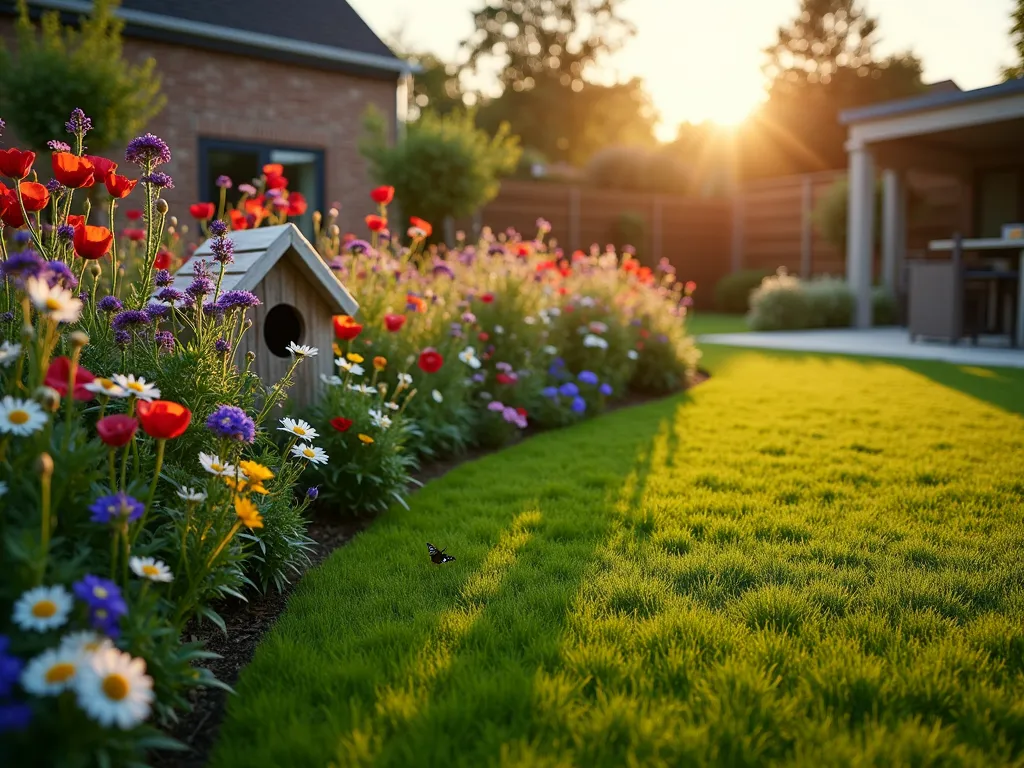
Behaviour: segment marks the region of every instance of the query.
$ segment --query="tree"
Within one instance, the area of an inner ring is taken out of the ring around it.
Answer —
[[[778,29],[777,41],[765,51],[768,60],[763,70],[769,80],[768,101],[740,135],[744,176],[752,177],[838,168],[846,165],[845,143],[846,129],[838,123],[839,111],[922,91],[920,60],[908,51],[880,59],[873,54],[878,37],[878,20],[867,16],[858,0],[802,0],[800,13],[789,26]]]
[[[1016,7],[1010,15],[1012,23],[1011,32],[1011,38],[1018,57],[1018,63],[1007,68],[1002,72],[1006,80],[1024,78],[1024,0],[1017,0]]]
[[[520,155],[518,139],[511,136],[507,125],[500,127],[493,137],[476,127],[473,112],[455,112],[442,116],[429,112],[424,113],[419,120],[409,125],[404,139],[393,145],[388,145],[385,119],[378,111],[371,111],[366,118],[366,137],[360,149],[370,162],[372,175],[381,183],[393,186],[400,206],[405,213],[426,219],[438,227],[448,217],[468,216],[495,197],[499,189],[499,178],[514,171]]]
[[[47,141],[64,135],[64,124],[73,109],[80,108],[93,119],[93,130],[89,133],[90,151],[98,152],[126,142],[141,131],[149,120],[161,110],[164,104],[153,58],[134,66],[123,59],[122,22],[113,14],[120,0],[95,0],[91,16],[82,17],[78,28],[62,26],[58,11],[43,13],[38,30],[31,20],[25,0],[18,0],[17,45],[16,55],[0,42],[0,109],[15,127],[21,141],[32,148],[43,148]]]

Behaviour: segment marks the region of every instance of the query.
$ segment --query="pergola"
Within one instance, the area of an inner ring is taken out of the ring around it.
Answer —
[[[993,86],[969,91],[933,93],[842,112],[839,120],[848,127],[849,188],[847,248],[847,279],[856,296],[855,326],[865,328],[872,324],[872,302],[875,188],[878,168],[883,181],[882,246],[881,283],[894,288],[905,256],[907,225],[906,172],[913,169],[954,175],[973,185],[980,170],[1024,166],[1024,80],[1013,80]],[[950,222],[951,236],[961,222]]]

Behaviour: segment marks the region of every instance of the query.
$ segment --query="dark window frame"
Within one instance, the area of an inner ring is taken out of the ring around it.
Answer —
[[[216,202],[219,198],[219,192],[212,188],[209,171],[208,155],[209,151],[234,151],[242,153],[256,153],[259,158],[257,171],[271,162],[270,156],[272,151],[279,150],[307,152],[316,155],[316,179],[315,184],[318,201],[308,201],[312,210],[323,210],[327,208],[326,193],[326,154],[324,149],[280,142],[266,143],[199,136],[198,144],[199,200]],[[235,185],[250,182],[234,179]]]

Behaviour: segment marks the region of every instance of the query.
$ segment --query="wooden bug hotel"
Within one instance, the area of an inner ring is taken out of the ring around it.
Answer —
[[[317,347],[319,355],[298,365],[290,398],[299,407],[312,403],[322,382],[320,374],[333,375],[333,316],[341,314],[356,315],[358,304],[314,248],[293,223],[234,232],[230,236],[234,243],[234,262],[226,267],[221,292],[243,290],[253,292],[262,303],[248,312],[254,325],[243,337],[233,357],[241,366],[248,351],[257,355],[251,369],[268,386],[286,374],[293,360],[287,348],[291,342]],[[212,272],[220,268],[213,260],[209,241],[205,241],[175,275],[175,287],[182,291],[192,280],[192,264],[198,258],[211,262]]]

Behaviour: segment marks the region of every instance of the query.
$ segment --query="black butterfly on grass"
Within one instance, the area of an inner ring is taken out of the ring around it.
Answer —
[[[431,561],[435,564],[440,565],[448,562],[455,561],[456,557],[445,554],[444,550],[439,550],[428,542],[427,545],[428,551]]]

